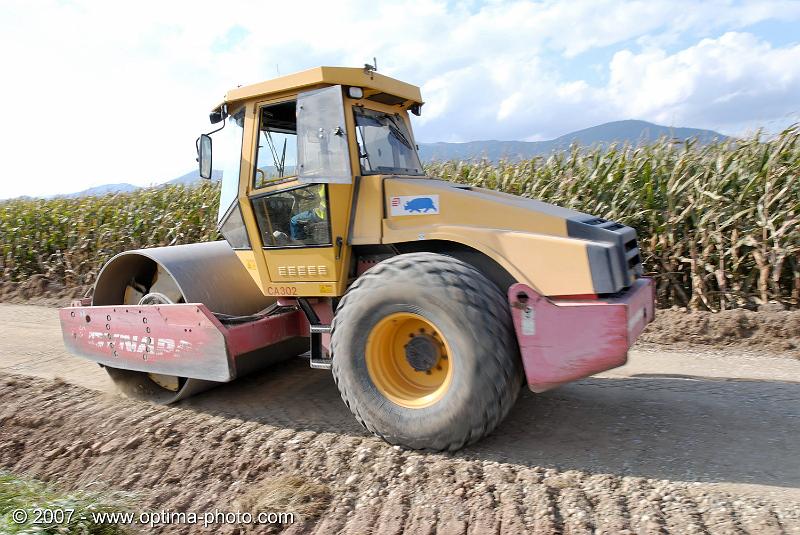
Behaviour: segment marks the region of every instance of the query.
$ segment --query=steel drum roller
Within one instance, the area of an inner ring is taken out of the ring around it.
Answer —
[[[171,303],[203,303],[213,312],[236,316],[253,314],[275,303],[276,299],[264,296],[226,241],[201,243],[126,251],[112,258],[102,269],[96,282],[92,299],[92,306],[124,304],[144,306]],[[106,367],[106,371],[124,393],[133,397],[161,403],[171,403],[216,386],[215,382],[197,379],[171,376]],[[264,363],[274,362],[276,358],[267,358]]]

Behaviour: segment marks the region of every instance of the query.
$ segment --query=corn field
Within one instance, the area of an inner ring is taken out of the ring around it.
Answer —
[[[644,147],[623,145],[589,149],[574,147],[569,151],[520,162],[441,162],[425,166],[429,175],[474,186],[484,187],[542,200],[630,225],[638,230],[645,272],[657,280],[659,306],[715,311],[777,302],[794,309],[800,307],[800,127],[792,127],[773,139],[752,138],[702,146],[693,141],[677,142],[666,140]],[[105,261],[118,252],[132,248],[216,240],[215,219],[219,189],[208,183],[195,187],[172,186],[114,195],[78,199],[14,200],[0,203],[0,270],[5,281],[21,281],[38,273],[66,287],[90,284]]]
[[[135,192],[95,197],[15,200],[0,202],[0,270],[4,281],[18,282],[35,275],[44,275],[48,281],[68,288],[91,285],[105,262],[118,253],[129,249],[217,240],[216,221],[219,192],[218,185],[205,182],[195,188],[177,185],[144,189]]]
[[[711,311],[754,306],[774,301],[795,309],[800,301],[800,126],[794,126],[768,142],[755,138],[702,146],[691,140],[684,142],[664,141],[641,147],[619,146],[582,150],[575,146],[568,152],[518,163],[441,163],[427,167],[430,174],[474,186],[484,187],[542,200],[624,223],[637,229],[646,275],[656,278],[659,305]]]

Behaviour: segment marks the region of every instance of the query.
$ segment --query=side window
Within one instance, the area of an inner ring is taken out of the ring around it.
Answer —
[[[254,176],[254,189],[260,188],[272,182],[297,175],[297,134],[296,101],[291,101],[263,107],[259,111],[259,120],[258,149]]]
[[[263,243],[265,247],[282,247],[320,245],[331,245],[330,221],[328,211],[327,192],[325,184],[313,184],[268,194],[252,199],[253,206]]]
[[[220,226],[219,231],[233,249],[238,250],[247,250],[251,249],[250,243],[238,203],[236,203],[225,220]]]
[[[243,106],[241,109],[227,118],[225,127],[219,133],[213,142],[214,158],[213,164],[218,165],[222,170],[222,179],[220,200],[218,214],[218,223],[222,224],[224,216],[228,213],[238,194],[240,167],[242,159],[242,147],[245,110]]]

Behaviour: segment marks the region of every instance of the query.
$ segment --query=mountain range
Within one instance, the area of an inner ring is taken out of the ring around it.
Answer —
[[[92,187],[78,192],[68,194],[58,195],[55,197],[63,197],[72,198],[88,196],[100,196],[112,193],[122,193],[131,192],[139,189],[142,187],[126,183],[117,183]],[[189,185],[196,184],[202,180],[197,169],[183,175],[158,185],[176,184]],[[221,170],[213,170],[212,176],[212,180],[217,181],[221,179]]]
[[[683,139],[696,138],[701,144],[707,144],[716,140],[723,141],[727,137],[712,130],[678,127],[669,127],[638,120],[621,120],[607,123],[569,133],[552,140],[527,142],[523,141],[477,141],[461,143],[419,143],[420,158],[423,162],[457,160],[467,160],[484,158],[494,161],[505,159],[515,160],[547,155],[551,153],[566,150],[574,143],[583,146],[606,146],[612,143],[644,144],[654,142],[664,137],[674,139]]]
[[[654,142],[663,137],[681,140],[695,138],[701,143],[706,144],[716,140],[721,141],[725,140],[726,136],[711,130],[680,127],[669,127],[638,120],[624,120],[606,123],[567,134],[551,140],[541,141],[505,141],[489,140],[458,143],[441,142],[431,143],[419,143],[419,153],[423,163],[435,161],[486,159],[493,161],[526,159],[568,149],[574,143],[583,146],[606,146],[613,143],[641,144]],[[96,196],[110,193],[135,191],[140,187],[126,183],[117,183],[98,186],[74,193],[61,196],[68,197]],[[162,184],[197,184],[201,179],[196,169]],[[222,171],[214,170],[214,180],[219,180]]]

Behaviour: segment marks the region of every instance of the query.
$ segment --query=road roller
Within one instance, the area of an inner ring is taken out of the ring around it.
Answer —
[[[523,385],[538,393],[625,364],[629,347],[654,317],[653,281],[644,276],[635,230],[622,224],[540,201],[428,177],[419,157],[410,119],[422,113],[423,101],[418,87],[378,73],[373,66],[361,68],[321,67],[230,90],[210,114],[211,131],[196,140],[200,176],[221,175],[218,226],[222,241],[135,250],[116,255],[101,269],[91,296],[60,310],[64,342],[70,352],[100,364],[125,395],[158,403],[172,403],[288,358],[305,357],[313,369],[330,370],[345,404],[366,429],[393,444],[415,449],[458,450],[491,432],[511,409]]]

